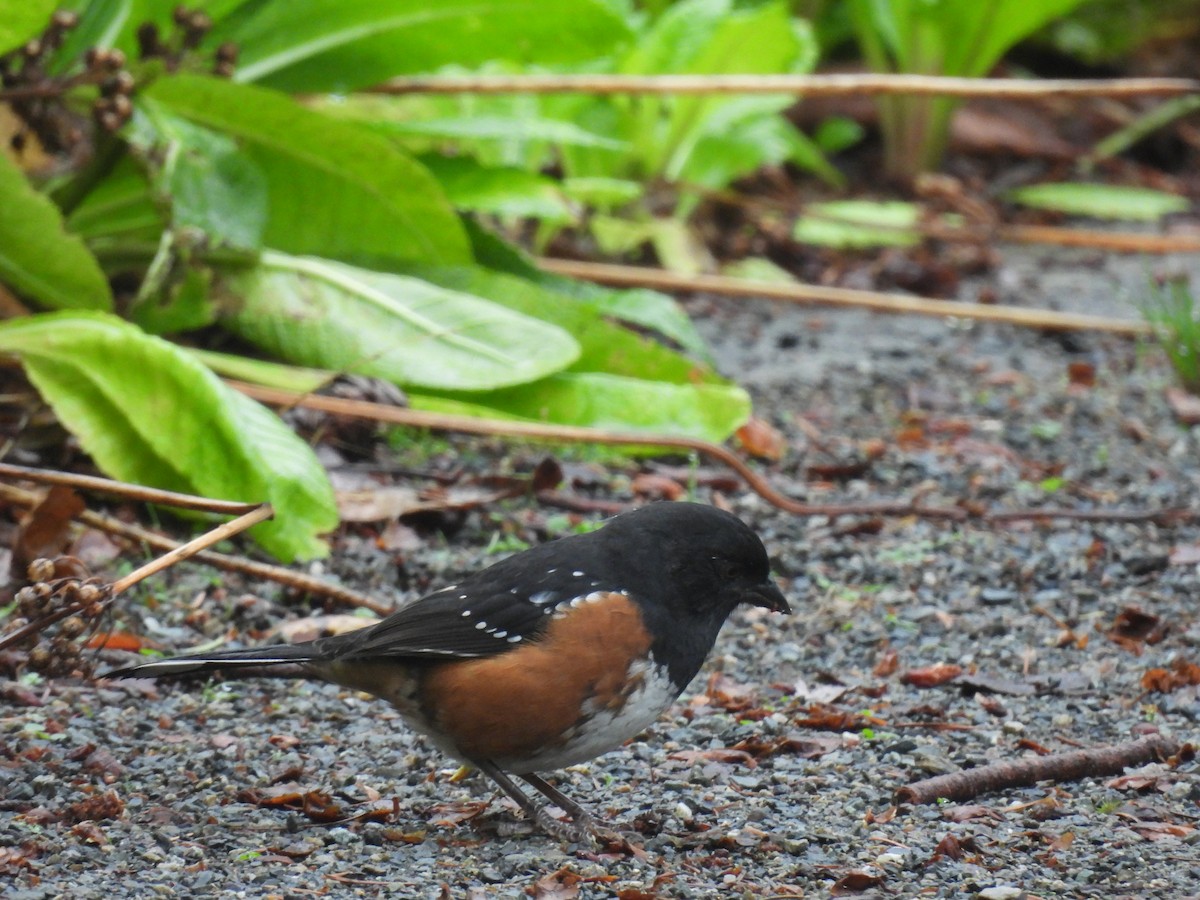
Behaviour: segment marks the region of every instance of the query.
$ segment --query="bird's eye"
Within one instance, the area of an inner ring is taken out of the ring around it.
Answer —
[[[739,576],[740,572],[739,566],[732,560],[716,557],[713,561],[718,578],[723,581],[731,581],[735,579]]]

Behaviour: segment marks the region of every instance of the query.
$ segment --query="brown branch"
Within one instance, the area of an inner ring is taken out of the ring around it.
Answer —
[[[0,477],[51,485],[60,485],[83,491],[99,492],[135,501],[219,514],[241,515],[259,509],[262,504],[219,500],[141,486],[100,477],[0,463]]]
[[[218,569],[274,582],[289,588],[325,598],[347,606],[365,608],[383,617],[395,610],[354,590],[279,566],[206,550],[195,555],[196,560]],[[82,523],[107,533],[145,544],[159,551],[172,551],[180,547],[181,543],[158,533],[90,510],[86,510],[77,517]],[[0,497],[23,506],[31,507],[39,501],[39,496],[31,491],[0,483]]]
[[[695,452],[725,464],[739,474],[752,490],[777,507],[798,515],[835,517],[843,515],[911,515],[927,518],[958,520],[967,518],[968,513],[961,508],[923,506],[901,500],[849,505],[803,503],[781,494],[762,476],[726,447],[699,439],[642,433],[608,431],[594,428],[507,420],[495,420],[403,408],[365,401],[314,395],[303,395],[280,389],[227,380],[236,389],[261,402],[284,407],[301,406],[337,415],[357,417],[399,425],[481,435],[572,443],[668,448]]]
[[[1035,508],[991,511],[982,516],[988,521],[995,523],[1042,519],[1066,519],[1078,521],[1095,521],[1133,523],[1152,523],[1169,526],[1193,521],[1200,517],[1200,509],[1177,507],[1152,510],[1104,509],[1076,509],[1057,507]]]
[[[372,93],[397,94],[420,93],[555,93],[713,95],[720,94],[800,94],[808,96],[920,95],[954,97],[996,97],[1014,99],[1072,96],[1128,97],[1185,95],[1200,92],[1200,81],[1182,78],[1066,79],[1027,80],[968,78],[868,73],[864,74],[780,75],[595,75],[441,76],[418,76],[397,78],[368,90]]]
[[[996,230],[995,239],[1016,243],[1043,244],[1098,249],[1114,252],[1159,254],[1200,252],[1200,236],[1185,234],[1171,234],[1165,235],[1124,232],[1104,232],[1052,226],[1018,225],[1002,225]]]
[[[1132,336],[1151,335],[1154,329],[1147,323],[1119,318],[999,305],[983,305],[871,291],[803,284],[783,284],[712,275],[687,276],[650,268],[542,258],[536,261],[541,269],[552,273],[622,287],[646,287],[666,291],[703,292],[732,296],[752,297],[800,303],[817,303],[842,307],[864,308],[882,312],[907,313],[974,319],[1059,331],[1090,330]]]
[[[273,517],[274,511],[270,504],[263,503],[257,508],[235,519],[217,526],[205,533],[173,549],[114,582],[109,586],[110,592],[114,596],[158,572],[196,555],[204,550],[257,524]]]
[[[972,799],[981,794],[1013,788],[1031,786],[1041,781],[1068,781],[1082,778],[1120,774],[1125,768],[1140,765],[1176,754],[1180,748],[1179,743],[1160,734],[1154,734],[1136,740],[1119,744],[996,763],[922,780],[897,789],[895,802],[915,805],[935,802],[941,799],[959,801]]]

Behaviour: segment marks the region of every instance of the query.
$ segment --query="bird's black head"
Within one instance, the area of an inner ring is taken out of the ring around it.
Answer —
[[[656,639],[656,655],[670,666],[672,680],[681,687],[693,678],[710,650],[723,623],[738,605],[745,603],[780,612],[791,612],[786,600],[771,577],[767,552],[758,536],[735,515],[707,505],[678,502],[659,502],[613,518],[601,531],[610,552],[622,554],[621,569],[637,573],[635,583],[643,588],[636,598]]]

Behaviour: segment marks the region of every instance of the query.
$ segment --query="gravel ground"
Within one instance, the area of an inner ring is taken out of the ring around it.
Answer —
[[[184,690],[174,685],[55,683],[34,688],[40,707],[6,699],[0,715],[0,880],[8,898],[197,896],[608,897],[822,896],[856,888],[863,897],[1184,897],[1200,895],[1200,783],[1196,762],[1148,767],[1122,782],[1100,777],[989,794],[964,803],[892,808],[895,788],[919,778],[994,761],[1123,741],[1149,725],[1184,741],[1200,742],[1198,688],[1148,693],[1141,684],[1147,670],[1200,661],[1197,527],[1063,521],[984,526],[901,518],[872,523],[795,519],[739,489],[724,496],[761,533],[796,612],[791,618],[741,612],[730,621],[706,670],[671,713],[623,750],[558,775],[572,796],[637,834],[635,853],[592,852],[530,832],[512,806],[477,778],[451,783],[449,761],[412,734],[384,704],[331,686],[247,681]],[[1197,433],[1177,425],[1163,398],[1170,377],[1157,353],[1099,335],[1053,336],[1004,327],[809,309],[748,301],[695,300],[690,302],[724,369],[751,387],[761,414],[785,432],[792,451],[768,474],[793,496],[826,502],[922,496],[926,504],[1105,506],[1133,510],[1197,504]],[[252,635],[297,614],[272,586],[252,585],[194,568],[174,571],[130,604],[129,623],[168,646],[188,646],[235,628]],[[1002,301],[1131,314],[1147,263],[1062,252],[1042,257],[1011,252],[991,283]],[[405,552],[404,581],[378,593],[399,600],[482,563],[496,521],[476,512],[456,531]],[[387,819],[316,825],[304,813],[254,804],[245,792],[292,781],[348,811],[387,809]],[[394,575],[394,559],[364,546],[334,566],[368,584]],[[916,688],[904,674],[942,663],[956,663],[996,692],[958,683]],[[505,519],[528,534],[555,512],[519,501],[501,508]],[[1144,611],[1147,634],[1117,642],[1108,634],[1129,607]],[[1093,387],[1069,384],[1070,363],[1094,366]],[[600,493],[620,498],[629,485],[619,470]]]

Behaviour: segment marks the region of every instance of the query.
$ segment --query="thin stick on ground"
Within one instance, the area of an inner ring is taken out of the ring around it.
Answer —
[[[902,787],[896,791],[896,802],[913,805],[926,804],[941,800],[962,801],[972,799],[982,794],[1014,788],[1031,786],[1042,781],[1058,782],[1121,774],[1124,769],[1167,758],[1179,752],[1179,743],[1160,734],[1154,734],[1133,741],[1112,745],[997,763],[930,778]]]
[[[147,487],[100,477],[55,470],[34,468],[0,462],[0,478],[29,481],[34,483],[69,487],[77,490],[118,496],[124,499],[210,513],[240,515],[259,509],[263,504],[221,500]]]
[[[264,503],[257,508],[228,522],[222,524],[173,549],[114,582],[108,587],[113,597],[158,572],[200,553],[204,550],[257,524],[273,517],[274,511],[271,505]]]
[[[333,414],[428,429],[482,435],[573,443],[664,448],[695,452],[725,464],[739,474],[754,491],[777,507],[799,515],[838,517],[844,515],[912,515],[924,518],[959,520],[969,517],[967,511],[957,507],[924,506],[905,501],[890,501],[849,505],[804,503],[783,495],[727,447],[694,438],[627,432],[616,432],[587,427],[545,424],[510,420],[494,420],[396,407],[378,403],[317,395],[308,395],[226,379],[227,383],[253,398],[275,406],[301,406]]]
[[[478,93],[482,94],[547,93],[714,95],[722,94],[792,94],[812,96],[918,95],[950,97],[993,97],[1011,99],[1075,96],[1124,97],[1185,95],[1200,92],[1200,81],[1183,78],[1061,79],[1028,80],[969,78],[920,75],[866,73],[862,74],[782,75],[637,75],[591,74],[584,75],[448,76],[419,76],[395,78],[366,92],[388,94],[431,93]]]
[[[365,594],[280,566],[208,550],[204,550],[193,557],[198,561],[223,571],[231,572],[269,581],[300,592],[326,598],[338,604],[354,608],[363,608],[383,617],[395,610],[392,606],[381,604]],[[76,517],[83,524],[106,533],[144,544],[158,551],[172,551],[183,545],[179,542],[149,529],[86,509]],[[40,499],[39,494],[14,486],[0,483],[0,498],[25,507],[33,507]]]
[[[640,433],[625,433],[578,426],[553,425],[511,420],[495,420],[417,410],[364,401],[298,393],[226,379],[229,384],[256,400],[275,406],[301,406],[332,414],[433,430],[502,437],[615,446],[639,446],[682,450],[697,453],[726,465],[742,477],[748,486],[772,505],[796,515],[835,518],[843,516],[908,516],[955,521],[1003,522],[1060,518],[1094,521],[1153,521],[1177,523],[1200,518],[1200,510],[1174,508],[1154,510],[1034,508],[997,511],[973,510],[966,506],[927,506],[916,500],[886,501],[851,504],[808,504],[786,496],[733,452],[722,445],[691,438]]]
[[[1099,331],[1128,336],[1151,336],[1154,330],[1149,323],[1119,318],[999,305],[983,305],[872,291],[803,284],[781,284],[715,275],[683,275],[650,268],[543,258],[536,262],[546,272],[621,287],[644,287],[671,292],[697,292],[866,309],[882,312],[918,314],[996,322],[1056,331]]]

